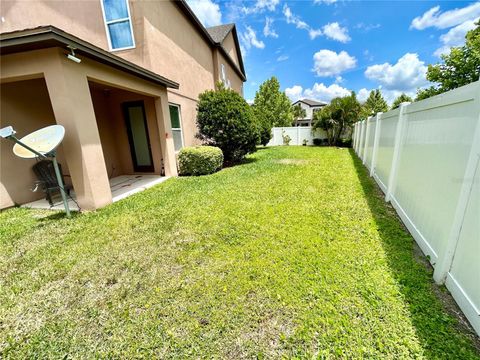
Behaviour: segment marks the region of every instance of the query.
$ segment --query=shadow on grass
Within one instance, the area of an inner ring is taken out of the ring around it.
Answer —
[[[68,219],[65,212],[63,211],[56,211],[51,214],[44,216],[38,219],[41,222],[48,222],[55,221],[63,219]],[[70,211],[71,216],[70,219],[74,219],[79,216],[80,216],[81,213],[77,211]]]
[[[244,165],[246,165],[257,162],[259,160],[255,157],[248,156],[250,157],[247,157],[238,162],[231,162],[225,163],[223,164],[223,168],[229,168],[236,167]]]
[[[440,287],[434,283],[432,278],[433,272],[431,267],[402,223],[392,206],[384,202],[384,195],[353,150],[349,149],[356,171],[371,212],[375,220],[380,238],[387,257],[388,264],[403,296],[404,302],[410,313],[410,318],[427,358],[434,359],[445,358],[446,354],[456,353],[458,359],[469,359],[480,358],[480,343],[479,339],[465,322],[464,318],[456,316],[461,313],[453,299],[444,286]]]

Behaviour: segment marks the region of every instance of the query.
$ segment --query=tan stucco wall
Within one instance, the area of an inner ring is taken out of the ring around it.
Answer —
[[[0,119],[0,127],[11,126],[17,131],[17,137],[21,138],[35,130],[56,123],[45,82],[42,78],[11,83],[1,84],[0,101],[1,114]],[[37,161],[33,159],[22,159],[15,156],[12,151],[13,142],[1,139],[0,144],[0,209],[3,208],[36,200],[45,196],[41,191],[35,192],[29,191],[37,179],[31,168]],[[68,167],[64,159],[62,145],[58,150],[58,160],[62,167],[63,174],[68,174]]]
[[[181,110],[181,119],[184,142],[185,147],[186,146],[200,145],[200,140],[195,137],[197,132],[196,117],[196,113],[197,101],[192,99],[187,98],[183,96],[179,95],[173,91],[168,91],[168,99],[170,104],[179,105]]]
[[[239,59],[237,51],[235,46],[235,42],[231,31],[226,37],[223,42],[222,45],[233,61],[234,61],[237,66],[239,66]]]
[[[2,56],[1,61],[2,65],[1,74],[4,86],[17,86],[21,79],[44,76],[53,114],[57,123],[63,125],[67,132],[62,143],[78,201],[83,209],[95,209],[111,202],[111,195],[103,151],[92,99],[90,94],[89,81],[133,92],[139,95],[150,97],[150,104],[153,104],[153,110],[148,110],[149,125],[156,127],[160,142],[157,146],[157,160],[160,153],[164,154],[166,175],[176,175],[176,169],[166,89],[162,87],[83,57],[82,61],[79,65],[66,58],[64,49],[52,48]],[[31,97],[25,96],[17,103],[6,98],[6,103],[18,112],[30,106]],[[11,179],[4,180],[2,171],[2,184],[11,183]],[[2,92],[2,96],[7,96],[14,91]],[[5,172],[7,178],[11,178],[15,174]],[[49,102],[44,98],[42,103]]]
[[[195,144],[195,133],[196,101],[198,94],[208,89],[213,89],[215,83],[219,78],[215,67],[220,61],[225,64],[232,88],[241,93],[241,80],[222,55],[214,56],[218,51],[211,48],[181,11],[171,1],[129,1],[136,48],[113,53],[179,83],[180,89],[168,93],[169,102],[180,104],[184,135],[186,145]],[[0,26],[0,31],[5,32],[30,28],[42,25],[53,25],[63,30],[104,49],[109,51],[100,0],[68,1],[8,1],[2,1],[2,15],[5,20]],[[223,46],[238,65],[238,60],[231,32],[225,40]]]
[[[0,33],[33,28],[40,26],[51,25],[59,28],[95,45],[105,49],[109,49],[103,19],[100,0],[93,0],[65,1],[52,0],[48,1],[42,0],[29,1],[9,0],[3,0],[1,3],[1,15],[3,20],[0,24]]]
[[[217,81],[221,79],[221,64],[225,65],[226,76],[229,81],[230,79],[230,84],[231,88],[239,93],[243,96],[243,82],[229,63],[220,51],[216,50],[216,56],[218,69]]]

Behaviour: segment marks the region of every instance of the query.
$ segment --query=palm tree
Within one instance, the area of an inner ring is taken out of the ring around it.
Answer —
[[[296,104],[298,105],[292,106],[292,110],[294,119],[294,123],[292,124],[295,124],[295,121],[299,119],[302,119],[306,117],[306,110],[301,107],[300,104]]]
[[[355,92],[352,92],[349,96],[333,99],[330,104],[323,108],[314,115],[315,120],[314,124],[314,128],[320,128],[326,131],[330,146],[338,143],[340,137],[346,128],[350,127],[359,118],[362,108],[356,97]]]

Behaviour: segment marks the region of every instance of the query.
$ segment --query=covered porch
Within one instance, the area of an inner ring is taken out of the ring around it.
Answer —
[[[65,126],[65,138],[58,150],[58,158],[67,182],[73,186],[74,200],[70,199],[72,209],[93,210],[154,185],[177,173],[166,88],[179,86],[172,82],[58,30],[49,28],[45,32],[55,37],[48,43],[43,36],[34,49],[16,43],[13,35],[9,38],[2,34],[1,115],[1,127],[12,125],[20,137],[45,126],[56,124]],[[2,140],[1,147],[1,158],[0,209],[18,204],[30,207],[52,208],[41,192],[31,192],[32,184],[37,180],[32,170],[35,160],[16,159],[11,150],[13,144]],[[66,44],[76,47],[76,54],[82,61],[78,63],[68,60]]]
[[[169,178],[168,176],[150,175],[122,175],[109,179],[109,184],[112,198],[112,202],[116,202],[134,194],[138,193],[163,182]],[[64,210],[64,206],[60,195],[53,198],[53,206],[44,198],[27,203],[22,205],[22,207],[36,209]],[[73,191],[68,198],[68,202],[70,210],[75,211],[80,211],[80,208],[76,198],[75,192]]]

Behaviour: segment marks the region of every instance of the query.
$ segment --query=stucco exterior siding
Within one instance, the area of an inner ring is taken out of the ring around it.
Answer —
[[[6,0],[1,3],[2,16],[4,21],[0,23],[0,32],[8,32],[33,28],[40,26],[51,25],[59,28],[99,47],[108,50],[108,42],[107,40],[100,1],[83,0],[75,1],[47,1],[43,0],[29,1],[12,1]]]
[[[168,89],[168,99],[170,104],[174,104],[180,106],[181,116],[182,130],[183,136],[184,146],[189,146],[200,145],[200,140],[195,137],[198,131],[196,120],[196,116],[198,100],[189,98],[177,93],[176,90],[172,90]]]
[[[218,70],[218,74],[215,82],[217,81],[221,81],[221,65],[223,64],[225,68],[226,74],[227,79],[230,81],[230,85],[232,89],[239,93],[243,96],[243,81],[237,76],[233,67],[229,64],[227,60],[220,51],[216,50],[217,55],[216,57]]]
[[[220,78],[218,73],[220,64],[224,64],[232,88],[242,94],[243,81],[222,54],[208,42],[177,5],[170,1],[129,1],[135,48],[113,52],[114,54],[156,73],[166,77],[180,84],[179,89],[168,93],[168,101],[180,105],[185,146],[198,143],[195,138],[196,129],[196,102],[200,93],[209,89],[214,89],[215,84]],[[0,26],[1,33],[32,28],[42,25],[52,25],[108,51],[109,47],[100,0],[92,1],[47,1],[43,0],[31,2],[7,1],[2,2],[2,15],[5,20]],[[233,35],[229,32],[222,45],[236,65],[240,64]]]
[[[68,1],[7,1],[2,1],[2,20],[0,27],[4,49],[1,71],[2,91],[2,126],[12,125],[23,135],[44,126],[57,123],[65,127],[66,135],[59,152],[64,172],[70,172],[77,199],[82,209],[95,209],[112,202],[108,179],[115,176],[135,173],[122,106],[122,102],[142,100],[145,110],[154,174],[177,175],[174,145],[170,119],[169,104],[179,105],[184,146],[198,145],[196,114],[199,93],[213,89],[220,79],[219,69],[223,65],[230,88],[242,94],[244,74],[243,63],[238,52],[235,26],[231,26],[225,38],[213,39],[208,31],[202,27],[185,2],[161,1],[128,1],[135,46],[131,49],[111,50],[100,0]],[[0,186],[0,208],[33,200],[42,195],[23,191],[35,181],[30,164],[16,168],[11,165],[18,161],[11,153],[11,144],[2,141],[2,170]],[[76,55],[82,60],[80,64],[66,59],[71,43],[77,47]],[[22,88],[31,82],[31,86],[22,98]],[[22,177],[22,183],[14,183],[16,177]]]
[[[223,42],[223,46],[226,51],[237,66],[240,66],[239,59],[239,55],[237,52],[234,39],[232,33],[230,32],[226,37]]]
[[[40,97],[43,109],[40,113],[46,113],[48,118],[65,127],[66,135],[62,145],[66,160],[60,159],[70,172],[77,199],[82,209],[95,209],[112,202],[108,178],[108,166],[116,161],[121,170],[129,173],[131,162],[130,154],[125,153],[128,148],[121,144],[122,136],[118,137],[120,144],[112,145],[112,139],[107,133],[112,129],[105,124],[107,115],[110,121],[116,121],[118,125],[122,125],[121,101],[144,99],[155,170],[159,174],[163,157],[166,175],[176,175],[176,166],[170,122],[167,93],[165,87],[159,86],[86,58],[79,64],[67,60],[63,49],[52,48],[2,56],[2,81],[7,91],[2,93],[2,110],[6,109],[11,112],[2,116],[2,126],[16,124],[13,111],[26,111],[30,106],[30,97],[14,97],[20,92],[14,89],[25,79],[36,77],[44,77],[48,96]],[[13,181],[24,172],[29,173],[32,164],[20,164],[19,159],[5,158],[11,151],[11,144],[2,141],[2,163],[15,164],[19,165],[19,169],[11,168],[1,174],[2,207],[10,206],[12,202],[21,203],[26,201],[20,196],[27,196],[24,188]],[[112,97],[103,107],[95,109],[90,89],[92,82],[123,91],[112,91]],[[37,112],[26,112],[22,121],[28,122],[32,130],[42,127],[41,121],[37,123]],[[31,185],[34,180],[30,174],[25,182]],[[121,131],[121,126],[116,126],[115,131]],[[110,160],[104,158],[114,154]],[[3,146],[7,146],[7,151],[3,151]]]

